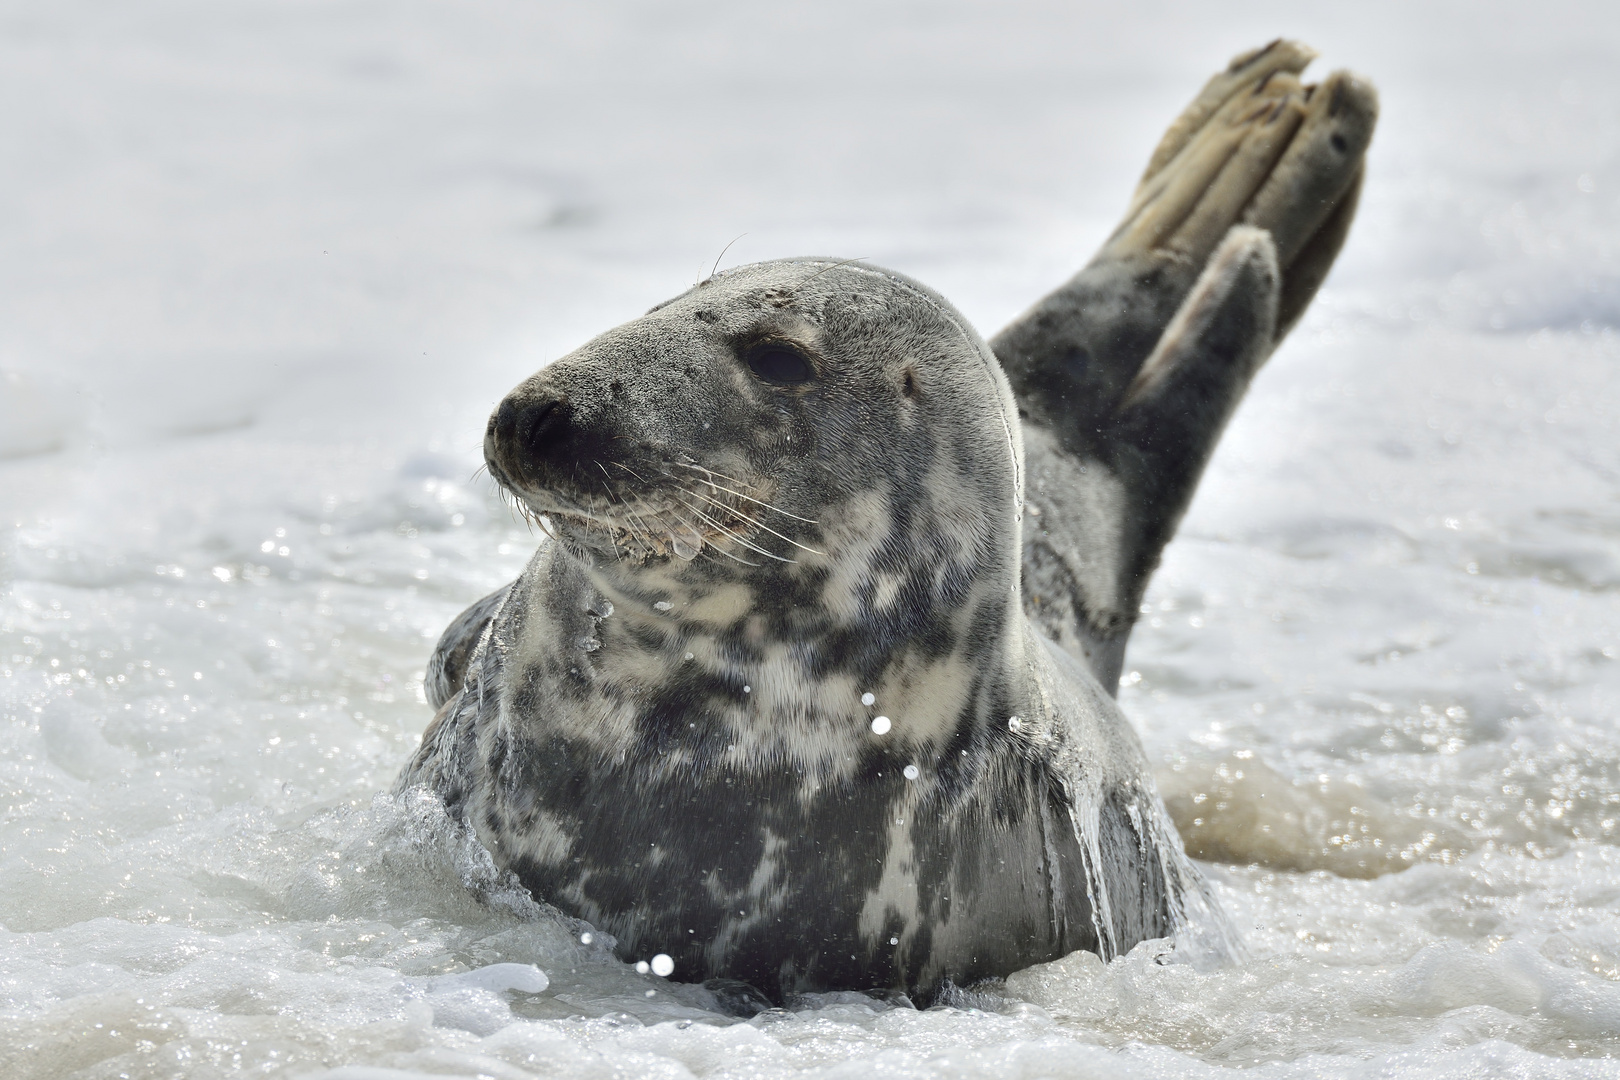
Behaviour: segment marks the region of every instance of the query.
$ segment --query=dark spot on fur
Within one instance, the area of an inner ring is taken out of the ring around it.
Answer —
[[[635,623],[630,625],[628,631],[631,638],[637,648],[642,651],[655,653],[662,651],[668,640],[668,635],[661,629],[655,626],[643,623]]]

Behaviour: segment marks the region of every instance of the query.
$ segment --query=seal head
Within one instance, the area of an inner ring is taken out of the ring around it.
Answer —
[[[827,621],[866,626],[876,611],[933,607],[942,616],[971,591],[1006,593],[1016,585],[1021,455],[1011,391],[986,345],[942,298],[898,275],[814,259],[742,268],[706,282],[633,323],[610,332],[518,386],[492,415],[484,445],[491,471],[612,592],[653,602],[735,586],[729,593],[751,609],[774,599],[799,636]]]

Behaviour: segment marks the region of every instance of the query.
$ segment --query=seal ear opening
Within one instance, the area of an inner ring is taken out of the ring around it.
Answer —
[[[908,398],[914,398],[919,394],[920,390],[914,369],[909,366],[903,372],[901,383],[902,394]]]

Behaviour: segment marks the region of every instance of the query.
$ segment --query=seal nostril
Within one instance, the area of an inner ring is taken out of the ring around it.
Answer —
[[[565,424],[570,412],[566,402],[560,399],[545,399],[535,402],[515,401],[509,398],[500,403],[490,419],[488,432],[493,441],[505,453],[514,453],[525,457],[543,454]]]
[[[568,410],[560,400],[549,400],[533,405],[518,419],[515,434],[520,445],[531,454],[537,454],[544,451],[546,443],[565,422]]]

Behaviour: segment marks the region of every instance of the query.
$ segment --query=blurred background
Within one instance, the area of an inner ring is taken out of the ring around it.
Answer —
[[[1162,125],[1228,56],[1285,32],[1324,50],[1318,69],[1350,65],[1375,80],[1387,99],[1360,221],[1318,314],[1510,331],[1611,326],[1620,315],[1617,18],[1604,4],[1090,4],[1064,3],[590,4],[371,2],[71,3],[11,5],[0,19],[4,204],[0,237],[0,455],[281,420],[327,408],[358,424],[382,414],[471,447],[476,415],[528,371],[706,274],[725,246],[727,264],[810,252],[864,258],[922,277],[957,302],[987,334],[1080,265],[1114,221]]]

